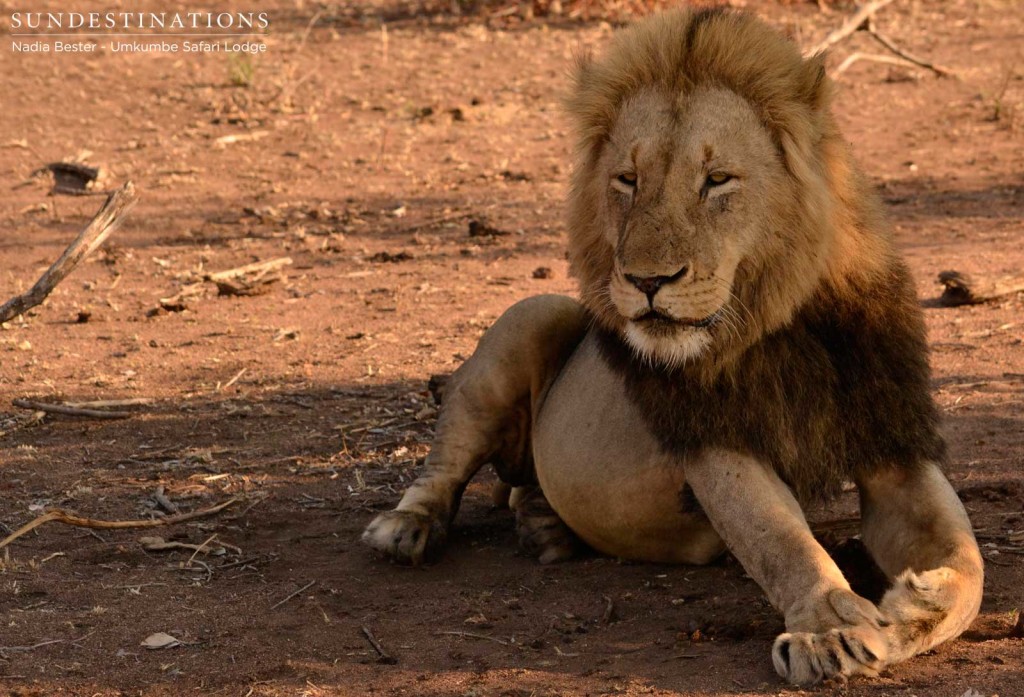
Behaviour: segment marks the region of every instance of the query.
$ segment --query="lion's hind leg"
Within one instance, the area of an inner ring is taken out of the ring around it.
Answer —
[[[516,527],[521,548],[528,554],[535,557],[543,564],[559,562],[571,558],[582,543],[553,509],[539,486],[517,487],[512,491],[510,505],[516,515]]]
[[[533,480],[530,434],[531,420],[548,387],[584,335],[588,320],[581,306],[566,296],[544,295],[523,300],[507,310],[483,336],[474,354],[454,373],[446,389],[431,451],[421,474],[406,491],[395,510],[380,515],[370,523],[361,537],[365,543],[398,561],[417,564],[442,545],[466,485],[484,463],[493,462],[503,480],[519,485]]]

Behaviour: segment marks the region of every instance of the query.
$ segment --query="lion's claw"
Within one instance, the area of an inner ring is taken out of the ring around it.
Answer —
[[[807,685],[833,678],[845,678],[857,675],[875,676],[885,667],[888,650],[882,633],[872,627],[860,625],[840,628],[817,634],[802,632],[781,634],[776,640],[772,652],[773,663],[778,674],[789,682],[798,685]]]
[[[408,511],[395,510],[381,514],[368,525],[362,536],[362,541],[371,547],[384,553],[396,561],[416,565],[422,563],[424,559],[443,544],[446,533],[445,526],[425,514]]]

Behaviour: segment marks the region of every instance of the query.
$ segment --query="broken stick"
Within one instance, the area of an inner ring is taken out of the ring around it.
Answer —
[[[910,68],[918,67],[918,65],[910,61],[897,57],[884,55],[859,52],[854,52],[847,57],[835,70],[833,75],[838,76],[842,74],[847,70],[855,63],[862,60]]]
[[[99,520],[82,517],[71,512],[60,509],[51,510],[15,531],[0,542],[0,550],[15,540],[34,529],[48,522],[54,521],[77,527],[108,529],[145,528],[164,526],[183,522],[216,514],[228,507],[242,501],[245,497],[237,496],[212,507],[178,515],[149,520],[135,520],[115,521]]]
[[[133,416],[133,412],[97,410],[61,404],[54,404],[21,399],[16,399],[11,402],[16,407],[38,411],[68,415],[102,419],[119,419]]]
[[[1024,291],[1024,275],[1006,276],[993,280],[980,278],[953,270],[941,272],[938,277],[939,282],[945,287],[938,304],[948,307],[988,302],[1019,293]]]
[[[378,655],[378,662],[384,664],[393,665],[398,663],[397,659],[386,652],[383,647],[368,627],[364,626],[360,629]]]
[[[433,631],[434,636],[453,636],[461,638],[468,638],[493,642],[505,646],[509,646],[509,642],[500,638],[466,631],[456,630]]]
[[[878,31],[873,22],[873,14],[894,0],[875,0],[864,5],[839,28],[829,34],[824,40],[803,52],[805,56],[816,56],[859,30],[864,29],[883,46],[894,54],[896,58],[875,54],[856,52],[846,58],[836,70],[835,75],[841,74],[859,60],[864,60],[907,67],[919,67],[929,70],[942,77],[958,77],[954,71],[917,56],[898,46],[892,39]]]
[[[873,14],[894,0],[874,0],[865,4],[840,27],[832,32],[823,40],[805,51],[803,55],[808,56],[819,54],[858,30]]]
[[[303,592],[313,586],[317,582],[313,580],[290,594],[270,607],[271,611],[283,605]]]
[[[8,321],[43,302],[56,286],[77,267],[82,260],[98,248],[121,223],[124,216],[137,200],[137,194],[133,184],[130,180],[110,195],[98,213],[51,267],[46,271],[29,291],[13,298],[0,306],[0,323]]]
[[[942,77],[956,77],[956,73],[952,70],[924,59],[901,48],[897,45],[888,37],[877,30],[869,18],[867,22],[867,31],[881,44],[896,55],[912,64],[929,70]]]

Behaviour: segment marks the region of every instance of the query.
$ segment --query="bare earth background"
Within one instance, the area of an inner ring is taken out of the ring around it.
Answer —
[[[107,520],[149,517],[158,485],[185,511],[208,506],[240,493],[250,498],[215,517],[154,531],[100,531],[46,525],[0,553],[0,687],[10,695],[695,695],[791,695],[1024,696],[1024,640],[1007,636],[1024,601],[1024,303],[1021,298],[976,307],[926,310],[934,365],[934,394],[945,413],[953,482],[967,504],[989,562],[983,613],[965,637],[873,679],[803,691],[781,685],[770,665],[769,648],[782,623],[731,557],[709,568],[672,568],[591,557],[545,568],[517,552],[510,513],[490,507],[488,473],[470,487],[445,557],[426,569],[394,567],[357,544],[358,532],[375,513],[392,506],[426,454],[434,416],[427,378],[456,368],[502,309],[531,293],[575,291],[564,262],[562,209],[571,143],[558,105],[573,52],[605,45],[613,26],[598,19],[520,19],[500,6],[460,19],[447,7],[417,15],[413,6],[272,1],[258,5],[272,16],[269,53],[251,62],[223,56],[95,55],[15,55],[3,35],[0,56],[0,300],[26,289],[96,211],[100,198],[48,197],[49,180],[31,174],[46,162],[82,156],[106,169],[109,186],[132,178],[143,197],[122,230],[36,310],[0,330],[0,525],[13,530],[53,505]],[[877,25],[912,50],[959,71],[960,81],[873,63],[858,63],[840,79],[835,109],[860,159],[880,189],[924,300],[939,294],[933,278],[947,267],[994,276],[1024,267],[1024,15],[1017,0],[899,1],[880,12]],[[267,295],[220,297],[212,283],[163,310],[160,303],[211,272],[286,255],[294,261]],[[831,2],[832,12],[795,0],[747,5],[807,46],[821,38],[854,10],[848,2]],[[35,424],[10,402],[18,397],[58,401],[149,398],[129,420],[110,421],[50,416]],[[223,556],[142,550],[138,539],[147,533],[214,548],[229,543]],[[858,564],[853,523],[819,525],[840,557]],[[854,50],[879,51],[863,33],[836,47],[832,66]],[[139,644],[154,632],[169,632],[184,645],[150,652]],[[815,517],[827,523],[855,514],[851,494]],[[398,663],[380,664],[360,628],[367,626]],[[508,234],[470,237],[471,219]]]

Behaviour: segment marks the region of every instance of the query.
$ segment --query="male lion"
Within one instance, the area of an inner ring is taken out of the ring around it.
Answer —
[[[778,674],[797,684],[837,676],[870,675],[960,634],[979,612],[984,567],[965,510],[939,468],[945,453],[931,396],[924,326],[909,273],[897,255],[871,187],[856,169],[829,108],[830,85],[820,56],[804,60],[796,47],[749,15],[721,11],[677,12],[649,18],[620,33],[603,61],[582,60],[569,106],[578,134],[578,157],[570,195],[570,260],[581,287],[581,302],[558,296],[533,297],[510,308],[483,337],[475,354],[453,375],[424,472],[395,508],[370,523],[363,540],[396,559],[416,563],[443,542],[466,484],[483,463],[494,462],[502,481],[518,487],[517,523],[524,545],[547,562],[569,556],[573,534],[604,554],[661,562],[707,563],[727,546],[784,617],[787,631],[776,639],[771,657]],[[894,584],[877,606],[852,592],[838,567],[812,536],[799,503],[834,494],[844,480],[854,480],[860,492],[863,542]]]

